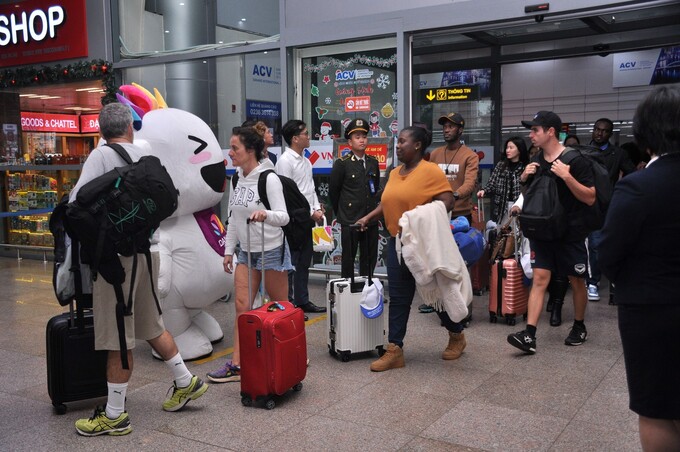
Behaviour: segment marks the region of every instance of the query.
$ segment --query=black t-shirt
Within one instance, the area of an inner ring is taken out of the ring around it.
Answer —
[[[568,241],[581,239],[587,237],[587,232],[581,225],[581,220],[585,212],[586,205],[578,200],[576,198],[561,178],[553,174],[556,181],[559,199],[569,220],[569,228],[566,239]],[[581,184],[587,187],[594,187],[594,182],[591,169],[588,162],[583,157],[579,156],[572,160],[570,164],[570,174]],[[553,161],[549,162],[545,160],[543,152],[540,152],[530,161],[539,163],[540,167],[539,175],[545,172],[550,173],[550,168]]]

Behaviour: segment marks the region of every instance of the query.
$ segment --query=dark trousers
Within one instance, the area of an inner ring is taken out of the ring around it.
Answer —
[[[416,289],[416,281],[405,263],[399,262],[395,248],[396,239],[392,237],[389,241],[387,255],[387,266],[389,301],[388,337],[388,341],[397,345],[403,348],[403,340],[405,336],[412,303]],[[449,331],[456,333],[462,332],[464,328],[462,324],[453,322],[445,311],[437,312],[443,326]]]
[[[354,263],[358,248],[360,255],[359,275],[365,276],[369,276],[369,268],[374,271],[377,261],[379,233],[377,224],[368,226],[366,231],[362,232],[352,231],[348,225],[341,225],[341,244],[342,248],[341,275],[342,278],[350,278],[354,272]],[[356,235],[352,240],[352,234]]]
[[[301,306],[309,302],[309,293],[308,289],[309,273],[313,252],[313,244],[311,240],[305,241],[302,249],[296,250],[291,250],[291,262],[295,266],[295,270],[288,273],[289,289],[289,300],[296,306]]]

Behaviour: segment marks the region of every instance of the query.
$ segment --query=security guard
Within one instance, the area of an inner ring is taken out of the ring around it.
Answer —
[[[350,122],[345,130],[345,136],[352,151],[343,157],[335,160],[330,176],[329,197],[338,222],[341,224],[341,237],[342,255],[341,276],[348,279],[354,272],[354,262],[358,246],[360,253],[360,275],[368,275],[369,268],[374,269],[377,262],[378,244],[378,223],[369,224],[365,232],[352,232],[359,235],[359,240],[351,240],[350,226],[377,206],[381,198],[379,164],[376,158],[365,153],[368,142],[369,125],[366,120],[357,118]]]

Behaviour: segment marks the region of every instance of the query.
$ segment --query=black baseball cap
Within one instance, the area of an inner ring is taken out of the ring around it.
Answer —
[[[438,121],[439,125],[444,125],[445,122],[448,121],[461,127],[465,127],[465,122],[462,116],[458,113],[453,112],[446,115],[440,117]]]
[[[369,130],[367,121],[360,118],[358,118],[351,121],[346,128],[344,135],[345,139],[349,139],[349,138],[353,132],[362,131],[368,134]]]
[[[522,125],[527,128],[530,128],[534,126],[540,126],[546,128],[546,129],[552,127],[555,129],[555,133],[558,134],[560,133],[562,126],[562,120],[558,115],[551,111],[538,111],[531,121],[521,121]]]

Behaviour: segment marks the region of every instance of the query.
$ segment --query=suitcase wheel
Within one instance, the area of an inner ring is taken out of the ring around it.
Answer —
[[[516,320],[514,316],[510,317],[506,317],[506,321],[507,325],[514,326],[516,324]]]
[[[242,405],[248,407],[252,405],[252,400],[251,398],[247,396],[243,396],[241,400]]]
[[[381,358],[385,353],[385,349],[383,345],[377,347],[378,354]]]
[[[344,351],[342,352],[340,352],[341,360],[343,362],[348,362],[350,359],[350,352]]]
[[[329,347],[329,354],[334,357],[337,357],[337,351]]]
[[[268,399],[265,404],[265,408],[268,410],[271,410],[275,408],[275,401],[272,399]]]
[[[61,415],[65,414],[67,410],[67,406],[65,404],[61,403],[53,403],[53,406],[55,410],[56,414]]]
[[[473,290],[473,295],[476,296],[482,296],[483,294],[483,290],[481,289],[476,289],[478,290]]]
[[[489,322],[492,323],[497,323],[497,315],[495,313],[491,312],[489,314]]]
[[[525,320],[526,322],[528,315],[528,313],[524,313],[523,316],[523,320]]]
[[[294,385],[292,389],[297,392],[301,391],[303,386],[302,382],[297,383],[299,384]]]

